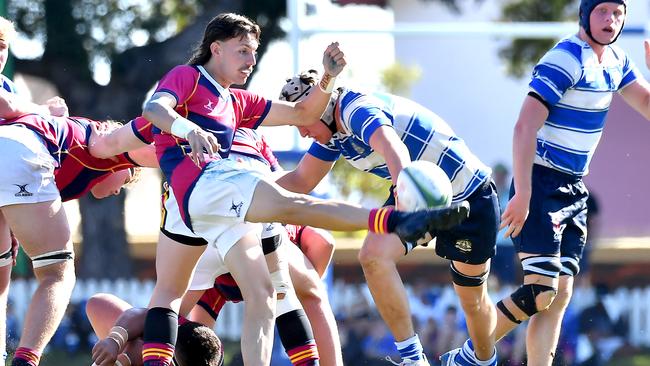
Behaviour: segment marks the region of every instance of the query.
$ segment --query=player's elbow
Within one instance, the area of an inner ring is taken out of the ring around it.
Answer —
[[[7,119],[18,117],[21,113],[17,103],[10,99],[0,97],[0,118]]]

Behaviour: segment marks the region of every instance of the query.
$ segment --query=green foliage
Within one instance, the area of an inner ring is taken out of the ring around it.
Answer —
[[[408,67],[398,62],[395,62],[382,71],[381,78],[382,83],[390,93],[406,97],[409,96],[412,84],[421,78],[422,72],[421,68],[418,66],[410,66]]]
[[[391,183],[372,174],[360,170],[347,163],[344,158],[339,158],[331,172],[331,176],[333,183],[345,198],[350,198],[355,193],[361,192],[363,197],[375,199],[379,202],[383,202],[387,197],[387,193]]]
[[[16,0],[8,2],[8,16],[15,21],[19,30],[29,37],[47,42],[54,34],[48,32],[47,22],[58,19],[71,20],[69,27],[75,35],[81,39],[83,47],[87,52],[108,57],[132,47],[162,41],[185,27],[202,8],[200,1],[186,0],[154,0],[145,2],[132,0],[73,0],[67,1],[45,0]]]
[[[565,21],[577,19],[577,6],[575,0],[513,0],[504,6],[502,10],[502,20],[514,22],[549,21]],[[515,39],[506,47],[499,51],[500,57],[508,63],[508,71],[512,76],[520,77],[524,75],[532,65],[536,64],[546,51],[554,45],[557,40],[553,39]],[[576,30],[578,26],[576,22]]]

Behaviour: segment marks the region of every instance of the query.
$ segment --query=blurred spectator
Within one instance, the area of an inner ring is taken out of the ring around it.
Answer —
[[[441,355],[449,350],[461,347],[467,337],[466,333],[460,329],[458,318],[458,309],[454,306],[448,306],[444,314],[444,316],[439,328],[438,336],[435,345],[435,351],[436,357]]]
[[[374,317],[371,321],[368,333],[362,342],[362,349],[367,360],[366,364],[379,366],[386,365],[384,358],[387,356],[394,358],[399,359],[399,353],[396,351],[393,337],[386,326],[378,317]]]
[[[603,285],[596,285],[596,291],[597,299],[594,305],[585,309],[581,314],[579,318],[579,325],[581,334],[578,341],[579,345],[576,360],[578,365],[591,366],[596,366],[605,365],[619,348],[625,345],[625,340],[622,334],[617,334],[617,326],[611,318],[603,302],[604,298],[608,293],[607,287]]]

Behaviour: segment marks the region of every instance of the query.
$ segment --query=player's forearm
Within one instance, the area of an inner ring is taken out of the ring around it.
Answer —
[[[513,171],[515,191],[519,193],[525,193],[529,194],[531,190],[531,183],[532,167],[536,151],[536,130],[529,125],[520,121],[515,127],[513,139]]]
[[[295,107],[299,114],[296,119],[293,119],[294,125],[299,126],[313,123],[314,120],[320,118],[329,103],[335,80],[336,78],[326,73],[321,78],[317,87],[312,88],[312,92],[303,100],[297,103]]]
[[[128,334],[128,340],[133,340],[137,338],[142,336],[144,329],[144,324],[146,316],[147,310],[146,308],[132,308],[123,312],[120,316],[116,321],[114,325],[119,326],[127,330]]]
[[[35,113],[49,115],[49,110],[47,106],[40,105],[30,102],[15,94],[9,93],[4,90],[0,92],[0,118],[8,119],[17,117],[24,114]]]
[[[309,179],[303,179],[297,171],[293,170],[292,171],[280,172],[273,173],[274,175],[277,179],[276,178],[276,183],[283,188],[289,191],[299,193],[307,194],[313,190],[317,186],[318,182],[311,183]]]

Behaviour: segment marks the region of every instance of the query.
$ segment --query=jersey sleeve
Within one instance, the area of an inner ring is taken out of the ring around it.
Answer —
[[[641,73],[632,60],[622,51],[620,51],[624,56],[622,71],[623,76],[618,88],[619,92],[626,87],[636,81]]]
[[[330,162],[335,161],[340,157],[340,152],[333,144],[329,143],[325,145],[318,142],[314,140],[307,153],[321,160]]]
[[[546,53],[535,67],[533,71],[533,76],[529,86],[532,90],[538,94],[550,105],[555,105],[563,96],[565,92],[579,81],[582,75],[581,49],[579,45],[568,42],[561,42]]]
[[[144,118],[140,116],[130,121],[130,124],[133,132],[136,137],[146,144],[153,144],[153,124]]]
[[[373,98],[367,95],[363,95],[356,98],[349,104],[342,106],[342,121],[349,130],[355,135],[361,138],[366,144],[370,145],[370,139],[373,133],[380,127],[385,125],[392,126],[392,121],[385,113],[381,105]]]
[[[226,302],[226,298],[218,289],[213,287],[205,291],[201,297],[196,303],[201,307],[215,320],[217,319],[218,315]]]
[[[260,134],[260,151],[262,155],[268,162],[273,172],[283,170],[277,158],[270,147],[263,135]]]
[[[187,101],[196,90],[199,73],[193,67],[186,65],[180,65],[175,67],[164,76],[160,81],[156,90],[156,92],[165,92],[174,96],[177,101],[177,105],[182,105]]]
[[[261,96],[245,90],[237,89],[231,89],[231,94],[234,99],[233,101],[233,105],[235,109],[235,113],[239,115],[239,123],[237,127],[245,127],[253,129],[257,128],[263,121],[270,110],[272,103]]]

